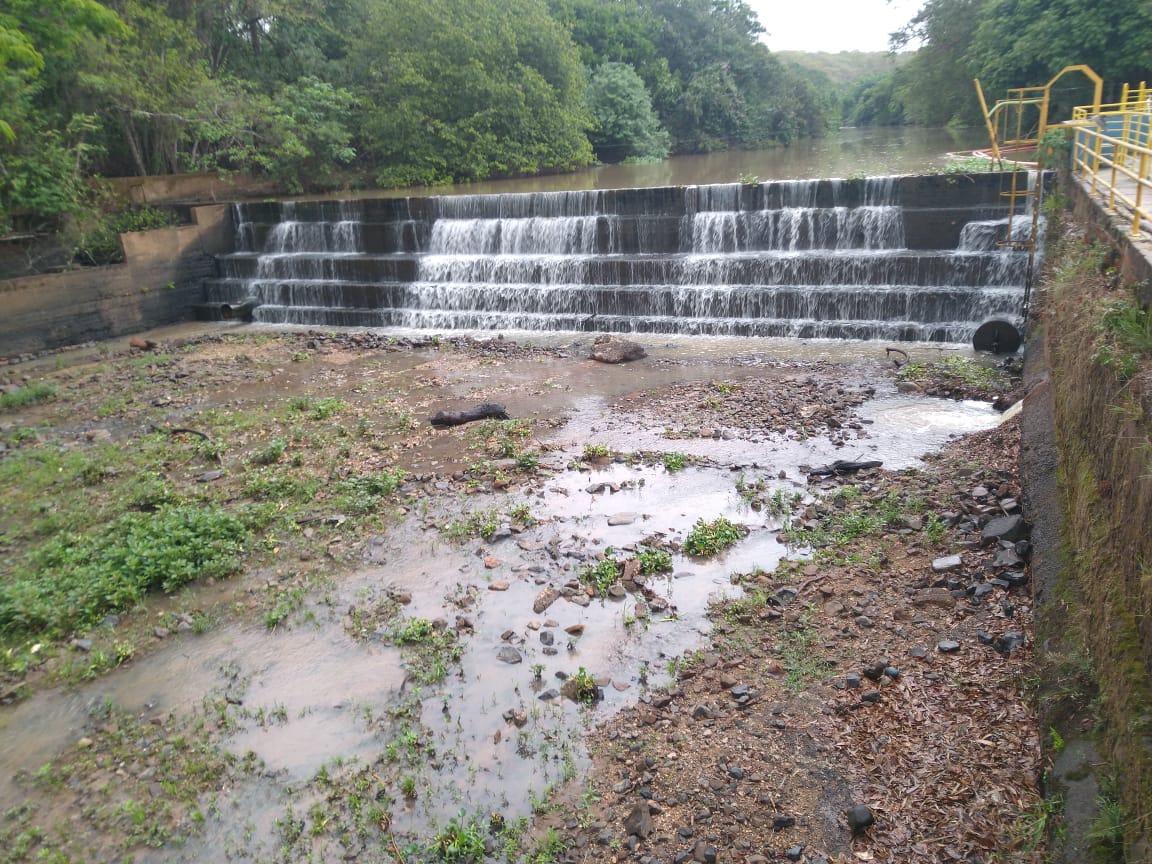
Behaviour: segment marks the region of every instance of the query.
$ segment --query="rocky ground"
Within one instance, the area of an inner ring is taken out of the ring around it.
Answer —
[[[1021,518],[1016,465],[1019,431],[1012,424],[958,441],[923,471],[867,471],[819,485],[822,498],[794,516],[792,540],[818,549],[812,563],[784,561],[774,572],[738,575],[745,596],[713,605],[716,627],[711,646],[684,659],[674,684],[625,711],[593,736],[597,804],[583,820],[560,820],[577,860],[699,861],[984,861],[1031,860],[1037,838],[1030,835],[1041,766],[1029,683],[1031,664],[1031,600],[1027,585],[1028,528]]]
[[[819,471],[843,446],[885,441],[862,411],[877,394],[893,397],[898,371],[883,355],[845,362],[748,352],[718,359],[648,344],[648,357],[615,367],[589,362],[587,345],[261,330],[158,337],[0,368],[0,650],[0,768],[0,862],[107,860],[596,860],[760,862],[770,860],[1029,860],[1039,843],[1038,740],[1028,692],[1031,664],[1027,526],[1021,524],[1013,424],[958,439],[919,468]],[[429,416],[498,400],[511,417],[437,430]],[[741,446],[740,457],[688,449],[696,438]],[[974,364],[946,363],[968,383],[993,379]],[[936,380],[939,363],[926,356],[918,380]],[[960,384],[949,396],[988,396]]]

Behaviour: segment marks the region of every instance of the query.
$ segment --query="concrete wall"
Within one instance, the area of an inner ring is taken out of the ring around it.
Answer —
[[[1051,753],[1054,764],[1047,793],[1063,801],[1064,849],[1054,849],[1057,864],[1117,858],[1100,856],[1100,841],[1091,836],[1099,814],[1093,782],[1121,804],[1124,860],[1133,864],[1152,864],[1152,452],[1152,381],[1138,374],[1129,378],[1099,358],[1101,316],[1106,303],[1129,298],[1134,288],[1148,299],[1152,261],[1148,242],[1127,237],[1127,229],[1076,181],[1064,177],[1062,186],[1075,211],[1074,230],[1055,247],[1037,296],[1039,307],[1028,360],[1034,385],[1025,402],[1023,454],[1027,508],[1038,527],[1033,571],[1036,594],[1036,631],[1041,685],[1038,696],[1041,729],[1056,729],[1063,743]],[[1102,271],[1092,241],[1110,244],[1121,279]]]
[[[122,264],[0,281],[0,357],[8,357],[135,332],[190,318],[190,306],[201,297],[201,280],[215,273],[214,255],[232,248],[232,230],[227,205],[193,207],[191,225],[121,235],[126,261]]]
[[[102,181],[119,197],[127,203],[136,204],[161,204],[185,202],[210,202],[229,201],[247,197],[269,196],[277,194],[277,183],[267,178],[257,178],[238,174],[226,175],[211,172],[207,173],[167,175],[147,177],[108,178]]]

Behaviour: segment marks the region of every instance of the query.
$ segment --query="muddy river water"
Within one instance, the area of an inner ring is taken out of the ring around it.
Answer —
[[[16,805],[25,794],[12,775],[33,771],[79,738],[92,709],[109,701],[131,712],[193,713],[209,694],[234,692],[249,714],[278,715],[278,722],[242,724],[222,739],[229,751],[257,754],[266,770],[217,806],[219,823],[183,848],[154,853],[157,860],[257,859],[275,847],[275,821],[287,805],[308,806],[307,782],[326,764],[379,757],[396,727],[380,720],[398,703],[414,703],[430,757],[416,776],[417,795],[392,810],[393,831],[418,836],[461,811],[529,815],[535,802],[586,767],[581,732],[668,681],[671,660],[698,647],[711,626],[705,614],[711,597],[738,592],[731,574],[771,568],[788,552],[778,537],[783,519],[749,508],[735,481],[760,481],[802,497],[808,494],[803,469],[839,458],[878,459],[891,469],[911,466],[954,436],[991,427],[1000,417],[989,405],[898,393],[891,378],[875,374],[885,362],[881,345],[773,340],[648,339],[650,358],[629,366],[605,367],[583,360],[570,335],[551,335],[536,341],[570,348],[570,356],[504,360],[442,370],[434,353],[396,353],[370,359],[374,381],[435,374],[440,395],[464,404],[483,395],[502,399],[513,414],[556,417],[538,478],[513,492],[436,497],[369,544],[361,568],[334,574],[330,585],[307,601],[311,619],[270,631],[257,622],[234,621],[204,634],[178,633],[149,655],[86,685],[42,691],[0,715],[0,809]],[[825,436],[745,441],[738,435],[668,441],[661,427],[611,407],[621,397],[684,382],[797,373],[778,367],[784,361],[835,363],[844,381],[871,384],[876,393],[854,411],[863,433],[839,447]],[[604,549],[630,550],[653,538],[681,538],[697,519],[720,515],[748,527],[748,537],[726,554],[704,561],[677,554],[672,572],[648,583],[658,602],[631,595],[579,604],[562,599],[535,615],[532,602],[543,586],[565,582]],[[442,620],[462,630],[462,661],[443,683],[421,687],[407,676],[398,649],[375,638],[353,639],[347,628],[347,610],[390,593],[411,595],[406,615]],[[264,382],[220,389],[204,399],[234,403],[314,387],[322,366],[325,384],[354,399],[365,375],[363,360],[334,358],[306,368],[285,365]],[[493,504],[528,504],[536,524],[486,541],[452,542],[432,526]],[[593,441],[620,452],[677,450],[701,461],[673,474],[657,463],[580,463],[581,448]],[[605,698],[592,708],[559,696],[560,678],[581,668],[595,676]],[[450,470],[457,459],[448,442],[411,454],[413,470]],[[232,583],[203,588],[205,605],[230,597],[263,576],[250,573]],[[507,711],[522,712],[528,721],[520,728],[505,720]],[[940,348],[923,347],[913,355],[939,356]]]

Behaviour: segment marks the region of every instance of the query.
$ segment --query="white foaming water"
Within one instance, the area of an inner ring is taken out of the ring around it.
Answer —
[[[966,341],[981,322],[993,316],[1019,323],[1029,255],[1005,245],[1007,220],[982,218],[950,229],[952,249],[909,249],[900,177],[862,180],[813,180],[646,189],[410,199],[239,205],[234,208],[237,253],[219,258],[223,278],[208,282],[208,300],[232,301],[249,297],[258,301],[257,320],[281,323],[488,329],[563,330]],[[1023,213],[1012,220],[1011,240],[1024,240],[1032,219]],[[1002,206],[997,195],[979,211],[984,217]]]

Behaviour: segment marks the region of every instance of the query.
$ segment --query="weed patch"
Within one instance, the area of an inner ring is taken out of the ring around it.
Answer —
[[[56,397],[56,392],[54,387],[46,383],[41,382],[28,385],[0,395],[0,412],[13,411],[43,403]]]
[[[169,592],[198,579],[227,577],[238,571],[247,530],[240,520],[218,508],[180,505],[163,507],[152,514],[125,514],[101,530],[79,535],[59,535],[32,554],[25,568],[18,570],[14,579],[0,588],[0,634],[23,635],[45,632],[58,637],[98,622],[104,615],[129,609],[141,601],[149,590]]]
[[[746,535],[747,529],[730,521],[724,517],[719,517],[711,521],[698,520],[688,534],[684,544],[684,549],[688,554],[700,557],[711,557],[731,547]]]

